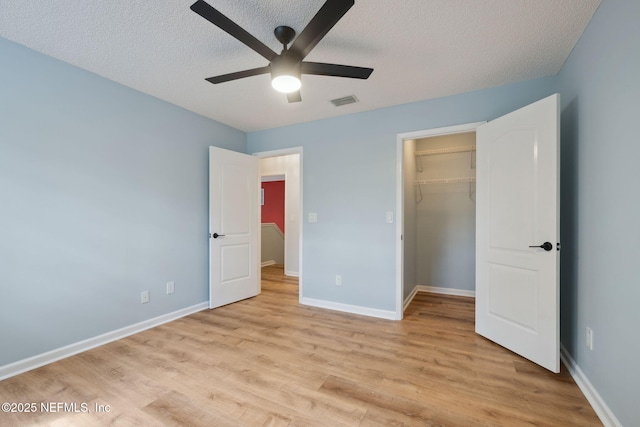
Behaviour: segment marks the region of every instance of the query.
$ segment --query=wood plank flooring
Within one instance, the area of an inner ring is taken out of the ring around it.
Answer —
[[[565,368],[555,375],[474,334],[474,299],[419,293],[399,323],[298,305],[297,279],[285,277],[280,266],[263,267],[262,295],[214,310],[207,310],[0,382],[0,402],[38,403],[37,413],[0,413],[0,426],[50,425],[55,426],[82,426],[105,425],[134,426],[574,426],[598,426],[602,425]],[[40,412],[40,402],[76,403],[76,411]],[[109,405],[109,411],[96,412],[96,405]],[[82,402],[89,411],[83,412]]]

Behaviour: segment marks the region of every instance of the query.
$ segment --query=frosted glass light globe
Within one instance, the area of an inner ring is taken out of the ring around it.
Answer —
[[[301,85],[300,79],[294,76],[288,75],[280,75],[272,78],[272,87],[277,91],[284,93],[291,93],[296,91],[300,89]]]

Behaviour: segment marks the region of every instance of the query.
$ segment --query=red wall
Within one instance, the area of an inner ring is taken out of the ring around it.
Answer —
[[[285,229],[284,212],[284,203],[285,199],[284,195],[285,191],[285,181],[274,181],[270,182],[262,182],[262,189],[264,189],[264,204],[261,208],[262,216],[261,223],[276,223],[282,232],[284,233]]]

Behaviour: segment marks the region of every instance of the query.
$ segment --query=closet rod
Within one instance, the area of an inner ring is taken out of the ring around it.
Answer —
[[[465,177],[461,178],[445,178],[437,179],[423,180],[415,181],[413,185],[434,184],[439,184],[462,183],[468,183],[477,181],[475,177]]]
[[[452,147],[448,148],[436,149],[420,151],[415,151],[415,156],[419,157],[420,156],[424,156],[445,154],[476,151],[476,145],[472,146]]]

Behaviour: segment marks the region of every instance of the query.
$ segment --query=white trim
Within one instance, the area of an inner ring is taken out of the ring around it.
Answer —
[[[115,330],[53,350],[15,362],[6,365],[0,366],[0,381],[74,355],[94,348],[158,326],[209,308],[209,302],[207,301],[198,304],[153,318]]]
[[[403,299],[404,287],[404,242],[403,238],[404,228],[404,138],[402,134],[398,134],[396,145],[396,237],[396,289],[395,320],[402,320],[404,311]]]
[[[272,182],[285,181],[286,179],[286,174],[280,174],[278,175],[261,175],[261,182]]]
[[[265,267],[267,266],[274,265],[277,263],[273,260],[268,260],[270,261],[265,261],[261,263],[261,267]]]
[[[418,287],[416,286],[409,295],[405,298],[403,308],[403,313],[407,309],[409,305],[415,297],[418,291]]]
[[[285,276],[295,277],[299,277],[299,273],[294,271],[286,271],[284,272]]]
[[[477,127],[487,122],[485,121],[476,122],[459,125],[422,130],[398,134],[398,136],[402,141],[407,140],[446,135],[475,131]]]
[[[277,224],[272,222],[273,223],[261,223],[261,228],[266,227],[274,228],[280,236],[284,238],[284,234]]]
[[[302,154],[303,149],[302,145],[298,147],[294,147],[282,149],[272,150],[268,151],[256,152],[251,153],[251,155],[261,158],[277,157],[284,156],[292,154]]]
[[[440,287],[420,285],[417,288],[419,292],[424,292],[438,294],[469,297],[475,298],[475,291],[460,289],[456,289]]]
[[[584,373],[576,363],[564,345],[560,344],[560,358],[567,368],[570,374],[588,401],[591,405],[605,427],[622,427],[622,425],[591,383]]]
[[[403,316],[404,258],[403,248],[404,216],[404,163],[403,148],[405,140],[415,139],[474,131],[487,121],[483,121],[459,125],[429,129],[397,134],[396,139],[396,244],[396,307],[395,320],[401,320]]]
[[[300,300],[300,304],[316,307],[349,313],[391,320],[396,320],[396,313],[393,311],[383,310],[366,307],[333,302],[331,301],[319,300],[305,297]]]

